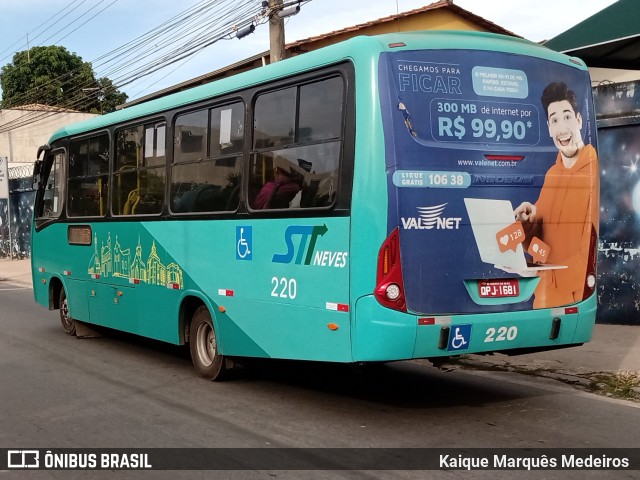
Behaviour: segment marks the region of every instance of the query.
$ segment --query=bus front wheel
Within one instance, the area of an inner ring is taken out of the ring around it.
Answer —
[[[191,358],[196,371],[201,377],[211,381],[223,379],[226,372],[226,362],[224,356],[219,353],[215,331],[210,313],[206,306],[200,306],[195,312],[192,318],[190,326],[190,336],[189,341]]]
[[[63,287],[60,292],[59,301],[59,310],[61,323],[65,332],[67,334],[72,336],[76,334],[76,324],[74,319],[69,315],[69,311],[67,297],[66,293]]]

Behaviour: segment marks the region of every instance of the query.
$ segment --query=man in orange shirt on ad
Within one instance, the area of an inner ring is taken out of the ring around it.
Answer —
[[[585,145],[581,133],[583,121],[574,92],[563,82],[556,82],[548,85],[543,92],[541,100],[546,113],[550,136],[559,151],[554,165],[548,170],[538,199],[535,204],[524,202],[514,210],[515,217],[524,225],[527,240],[537,236],[549,246],[547,261],[551,264],[563,265],[568,268],[544,270],[540,272],[540,281],[534,293],[534,308],[550,308],[581,301],[584,296],[587,273],[595,273],[595,255],[590,255],[592,239],[597,238],[597,211],[599,188],[597,171],[598,163],[596,151],[592,145]]]

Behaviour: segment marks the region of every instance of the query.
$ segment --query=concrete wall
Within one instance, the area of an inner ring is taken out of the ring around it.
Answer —
[[[54,111],[43,109],[6,109],[0,111],[0,156],[9,158],[9,167],[25,164],[33,164],[36,158],[38,147],[48,142],[53,132],[65,125],[92,118],[97,115],[77,112]]]

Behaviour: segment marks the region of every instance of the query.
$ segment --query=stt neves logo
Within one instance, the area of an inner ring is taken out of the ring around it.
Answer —
[[[316,244],[318,238],[324,236],[328,231],[326,224],[322,225],[296,225],[288,226],[285,232],[285,242],[287,250],[286,253],[277,253],[273,255],[272,262],[277,263],[291,263],[295,259],[295,264],[311,265]],[[295,242],[294,238],[298,239]]]
[[[40,454],[38,450],[8,450],[7,457],[7,467],[10,469],[20,469],[39,468],[40,464]]]

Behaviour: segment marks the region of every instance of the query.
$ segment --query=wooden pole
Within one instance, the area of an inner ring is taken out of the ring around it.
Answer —
[[[271,11],[269,20],[270,40],[270,63],[274,63],[285,58],[285,44],[284,21],[278,14],[283,8],[283,0],[270,0],[269,6]]]

